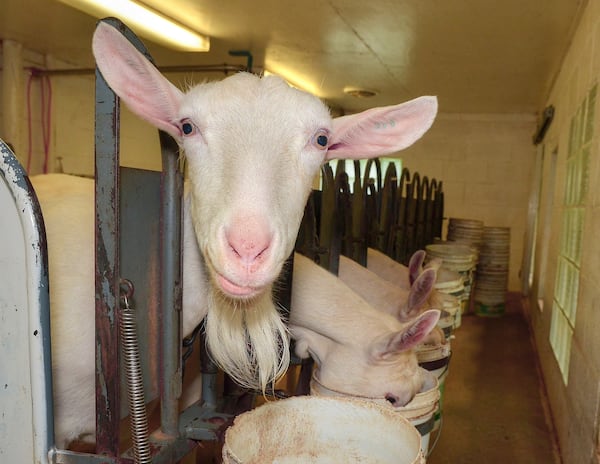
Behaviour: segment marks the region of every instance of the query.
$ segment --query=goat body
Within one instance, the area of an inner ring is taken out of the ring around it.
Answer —
[[[340,279],[301,255],[295,254],[290,321],[290,331],[296,342],[296,354],[303,358],[311,356],[318,366],[318,378],[321,384],[332,390],[363,397],[386,399],[394,406],[405,406],[422,387],[425,377],[418,365],[417,358],[412,348],[419,344],[436,325],[440,312],[436,310],[427,310],[409,323],[402,323],[395,317],[372,307]]]

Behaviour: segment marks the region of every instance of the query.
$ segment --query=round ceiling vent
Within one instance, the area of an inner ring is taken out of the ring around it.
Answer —
[[[345,87],[343,91],[346,94],[358,98],[369,98],[374,96],[378,94],[378,92],[374,90],[356,87]]]

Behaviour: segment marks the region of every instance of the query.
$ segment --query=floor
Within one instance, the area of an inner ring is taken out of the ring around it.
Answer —
[[[443,422],[438,442],[431,450],[426,464],[464,464],[484,462],[488,464],[523,464],[540,463],[557,464],[561,463],[551,424],[547,418],[544,400],[545,396],[530,335],[519,295],[509,294],[505,314],[494,318],[466,314],[452,341],[452,357],[443,395]]]

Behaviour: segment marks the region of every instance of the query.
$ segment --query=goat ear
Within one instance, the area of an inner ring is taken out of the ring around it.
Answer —
[[[339,117],[333,120],[333,131],[326,159],[344,158],[348,159],[371,158],[390,154],[408,147],[421,137],[431,126],[437,113],[437,97],[425,96],[397,105],[370,109],[358,114]]]
[[[411,287],[421,272],[424,261],[426,254],[425,250],[418,250],[411,256],[408,267],[409,273],[409,282]]]
[[[436,325],[440,316],[440,310],[427,310],[422,314],[413,322],[402,330],[398,332],[393,332],[373,343],[370,348],[370,354],[374,359],[383,360],[394,354],[410,349],[422,342]]]
[[[431,259],[425,266],[426,269],[434,269],[437,271],[443,264],[443,259],[441,258],[436,258],[438,257]]]
[[[410,288],[407,301],[406,306],[402,308],[398,317],[400,321],[407,321],[417,316],[429,298],[434,287],[437,275],[436,270],[434,269],[426,269],[419,275]]]
[[[94,56],[98,67],[103,77],[116,94],[123,100],[131,111],[156,127],[168,133],[177,139],[180,139],[180,130],[177,124],[178,111],[184,94],[167,80],[118,30],[104,22],[100,22],[93,35],[92,46]]]

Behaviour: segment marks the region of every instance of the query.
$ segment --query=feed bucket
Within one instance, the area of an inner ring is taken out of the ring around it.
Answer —
[[[443,307],[436,309],[441,309],[448,313],[452,316],[452,324],[450,328],[448,322],[441,319],[439,325],[444,331],[446,337],[449,337],[454,329],[460,327],[461,323],[462,303],[465,290],[463,279],[459,273],[442,267],[438,269],[436,281],[434,288],[440,293],[445,295],[442,302]]]
[[[420,447],[421,437],[415,427],[405,418],[389,409],[377,404],[350,398],[300,396],[266,403],[237,417],[232,425],[226,432],[222,455],[224,464],[328,464],[351,463],[378,464],[425,464],[425,458]]]
[[[468,309],[470,302],[471,292],[474,285],[474,277],[477,264],[478,254],[476,249],[470,245],[446,242],[441,243],[431,244],[426,246],[427,259],[439,258],[443,261],[440,269],[446,269],[458,273],[462,278],[464,289],[462,295],[462,302],[461,313],[465,313]]]
[[[430,438],[430,434],[434,427],[435,418],[434,416],[437,410],[440,396],[439,383],[437,377],[432,373],[424,369],[422,373],[426,379],[421,389],[408,404],[402,407],[394,407],[384,398],[369,398],[350,394],[331,389],[322,384],[318,378],[318,369],[313,372],[310,387],[311,396],[328,396],[358,398],[362,400],[376,403],[408,419],[413,426],[417,429],[421,436],[421,448],[424,455],[427,455]]]
[[[434,416],[435,420],[434,425],[434,431],[438,428],[441,420],[443,403],[444,388],[445,382],[449,369],[449,365],[451,357],[451,349],[450,342],[446,341],[444,344],[436,346],[430,345],[421,345],[417,347],[416,352],[419,365],[430,372],[435,375],[438,380],[440,393],[440,397],[437,410]]]
[[[459,327],[461,323],[461,312],[462,304],[460,300],[450,295],[443,295],[443,300],[437,309],[443,310],[437,325],[441,328],[446,338],[451,337],[455,328]]]

